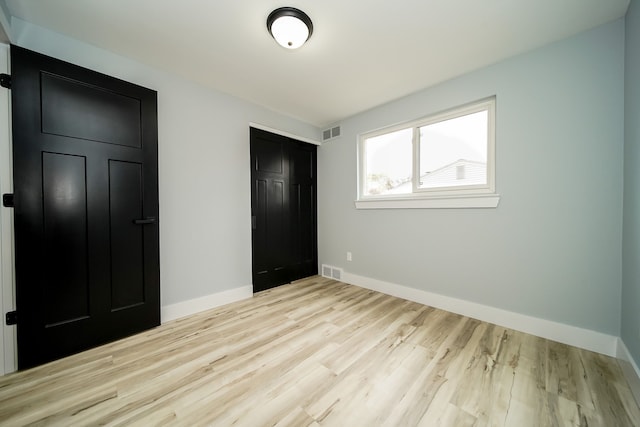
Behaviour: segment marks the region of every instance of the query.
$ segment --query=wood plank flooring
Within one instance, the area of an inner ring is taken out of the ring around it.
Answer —
[[[372,291],[318,277],[314,277],[260,293],[249,299],[168,323],[147,332],[26,371],[0,377],[0,425],[44,425],[311,426],[640,426],[640,411],[615,359]]]

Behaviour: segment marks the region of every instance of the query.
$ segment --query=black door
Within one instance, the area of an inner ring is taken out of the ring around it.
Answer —
[[[24,369],[156,326],[160,323],[157,158],[157,92],[17,47],[11,46],[14,187],[15,197],[15,243],[18,357],[19,368]]]
[[[291,274],[290,281],[318,274],[317,245],[316,205],[317,197],[316,156],[317,146],[292,140],[289,145],[290,193],[290,220],[289,224],[290,240],[290,258],[289,267]]]
[[[254,293],[302,278],[317,274],[316,175],[316,146],[258,129],[252,128],[250,137],[252,176],[252,235],[253,279]]]

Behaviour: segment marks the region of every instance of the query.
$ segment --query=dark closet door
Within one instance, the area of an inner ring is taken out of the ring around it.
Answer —
[[[156,326],[160,321],[157,156],[157,95],[154,91],[20,48],[11,46],[14,185],[15,195],[15,241],[18,354],[19,369],[24,369]]]
[[[254,293],[305,277],[317,274],[316,175],[316,146],[258,129],[252,128],[250,138],[252,174],[252,252]]]
[[[316,173],[316,146],[296,141],[292,141],[289,147],[290,175],[290,251],[291,257],[290,261],[291,281],[318,274],[317,250],[316,199],[317,201],[316,184],[317,180]]]

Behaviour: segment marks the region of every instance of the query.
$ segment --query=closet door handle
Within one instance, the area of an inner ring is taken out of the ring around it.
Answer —
[[[133,220],[133,223],[136,225],[142,225],[153,224],[156,222],[156,218],[154,217],[148,217],[141,219],[137,219]]]

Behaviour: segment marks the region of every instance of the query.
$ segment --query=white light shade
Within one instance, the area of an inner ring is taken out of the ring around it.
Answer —
[[[297,49],[305,43],[313,33],[313,24],[310,18],[301,10],[291,7],[281,7],[271,12],[267,19],[267,29],[276,41],[280,45],[288,49]]]
[[[283,16],[276,19],[271,26],[271,32],[275,40],[282,46],[289,49],[296,49],[303,45],[309,36],[309,30],[306,24],[301,20],[292,16]]]

